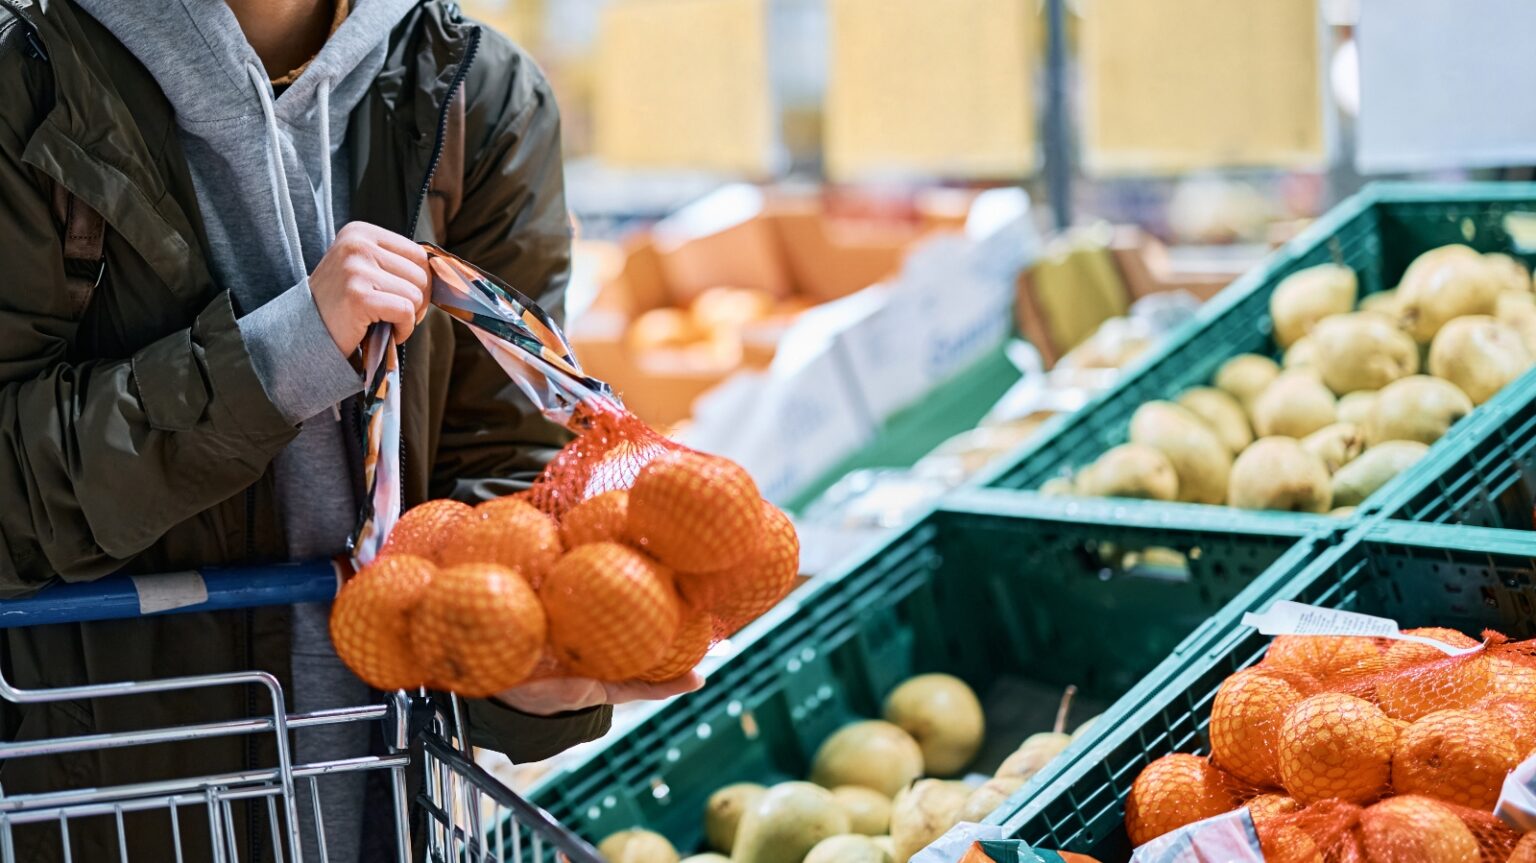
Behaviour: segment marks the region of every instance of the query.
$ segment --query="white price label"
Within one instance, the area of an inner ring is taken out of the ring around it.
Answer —
[[[1244,613],[1242,624],[1257,628],[1261,634],[1272,636],[1285,635],[1352,636],[1376,637],[1418,643],[1440,650],[1450,656],[1460,656],[1478,652],[1484,649],[1484,644],[1466,648],[1458,648],[1441,641],[1423,636],[1402,633],[1398,623],[1392,619],[1359,613],[1318,607],[1290,601],[1277,601],[1267,610],[1261,613]]]

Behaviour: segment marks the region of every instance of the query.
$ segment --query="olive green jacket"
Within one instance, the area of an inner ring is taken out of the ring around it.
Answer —
[[[159,572],[281,559],[285,548],[268,465],[296,433],[265,394],[239,333],[231,298],[210,278],[198,207],[169,106],[148,73],[105,29],[65,0],[42,4],[0,0],[0,458],[0,597],[23,595],[56,580],[91,580],[119,572]],[[433,232],[422,205],[442,147],[447,98],[461,83],[465,90],[461,201],[441,241],[453,251],[557,307],[569,273],[571,231],[564,200],[558,114],[546,81],[527,56],[496,34],[461,19],[453,6],[427,0],[395,29],[385,67],[351,118],[352,217],[426,240]],[[543,420],[467,331],[434,309],[404,349],[402,389],[406,504],[438,496],[480,500],[519,488],[563,440],[563,431]],[[289,625],[285,608],[9,630],[0,640],[5,676],[22,687],[45,687],[258,669],[289,677]],[[268,740],[229,738],[172,749],[143,747],[0,763],[0,786],[5,794],[150,780],[196,768],[207,773],[275,765]],[[220,720],[261,712],[265,697],[248,686],[213,691],[25,706],[0,704],[0,733],[12,740]],[[469,708],[478,743],[535,761],[607,731],[608,709],[543,719],[480,701]],[[104,272],[89,307],[76,314],[67,295],[60,233],[50,203],[59,185],[105,218]],[[75,824],[76,859],[116,859],[115,835]],[[268,828],[251,818],[240,860],[261,860],[271,854]],[[51,859],[22,839],[18,860]]]

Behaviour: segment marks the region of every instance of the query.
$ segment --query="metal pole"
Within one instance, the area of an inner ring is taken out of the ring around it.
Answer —
[[[1048,31],[1048,42],[1046,62],[1046,106],[1044,152],[1047,189],[1057,230],[1066,230],[1072,223],[1072,167],[1067,85],[1067,52],[1065,30],[1065,0],[1047,0],[1045,5]]]

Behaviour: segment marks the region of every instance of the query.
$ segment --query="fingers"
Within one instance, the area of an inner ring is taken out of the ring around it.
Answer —
[[[378,270],[372,275],[373,281],[373,287],[377,290],[399,296],[411,303],[414,311],[418,311],[425,306],[425,295],[419,286],[406,279],[382,270]]]
[[[656,683],[641,681],[631,681],[607,684],[609,704],[618,704],[639,701],[661,700],[697,691],[702,688],[705,682],[704,677],[696,670],[672,680]]]
[[[415,286],[424,294],[429,286],[429,276],[425,262],[419,264],[408,258],[380,248],[376,256],[376,261],[382,270]]]
[[[427,255],[425,250],[417,243],[403,236],[380,227],[364,223],[350,223],[363,226],[368,229],[370,237],[376,245],[403,258],[424,272],[427,265]]]
[[[366,312],[375,321],[385,322],[393,325],[397,341],[403,343],[408,340],[415,328],[418,313],[413,303],[404,297],[376,289],[362,301]]]
[[[496,698],[504,704],[525,713],[544,716],[585,709],[605,703],[607,696],[606,686],[598,681],[581,678],[555,678],[529,682],[498,694]]]

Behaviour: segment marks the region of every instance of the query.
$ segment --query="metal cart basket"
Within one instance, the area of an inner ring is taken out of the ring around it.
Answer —
[[[20,689],[0,674],[0,697],[17,705],[250,686],[267,709],[262,715],[208,723],[0,743],[0,762],[126,747],[174,744],[228,736],[269,736],[276,748],[275,767],[99,787],[68,787],[13,795],[0,788],[0,861],[17,861],[16,830],[53,829],[62,860],[83,859],[71,846],[71,825],[102,818],[116,834],[118,861],[129,861],[133,825],[162,813],[178,861],[239,862],[233,806],[264,808],[274,860],[303,863],[301,829],[313,830],[320,863],[329,863],[319,795],[319,777],[365,771],[387,771],[396,848],[401,862],[422,849],[431,863],[502,861],[601,863],[594,849],[542,811],[517,795],[475,764],[459,699],[441,694],[394,692],[378,704],[300,714],[288,714],[280,681],[268,673],[254,670],[222,674],[47,689]],[[311,602],[333,598],[341,580],[337,568],[328,562],[128,578],[114,577],[91,583],[54,585],[29,598],[0,601],[0,628]],[[303,728],[344,723],[378,724],[386,744],[384,754],[295,764],[290,732]],[[421,771],[420,792],[410,799],[407,771]],[[190,833],[203,839],[194,847],[184,838]]]

